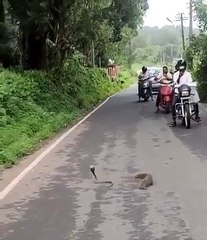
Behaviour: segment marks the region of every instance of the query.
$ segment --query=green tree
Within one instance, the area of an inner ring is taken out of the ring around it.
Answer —
[[[179,58],[182,52],[181,29],[180,27],[170,26],[165,26],[161,28],[157,27],[153,27],[145,26],[139,32],[139,34],[132,39],[132,51],[135,58],[137,62],[146,62],[149,64],[155,64],[160,63],[168,64],[172,64],[174,58]],[[197,35],[198,30],[194,28],[194,33],[195,31]],[[185,32],[188,33],[188,28],[185,28]]]
[[[190,66],[189,66],[193,72],[194,75],[198,82],[198,89],[200,94],[201,100],[206,101],[207,101],[207,74],[206,76],[207,68],[207,4],[202,0],[198,0],[194,2],[194,7],[199,24],[200,31],[199,35],[192,38],[190,43],[186,50],[186,55],[187,59],[190,64]]]
[[[133,0],[129,1],[119,0],[92,0],[88,1],[84,0],[21,0],[8,0],[12,15],[16,18],[19,25],[19,30],[20,48],[22,59],[22,64],[25,69],[43,69],[54,66],[61,66],[66,57],[74,52],[74,50],[78,50],[84,54],[88,63],[90,62],[92,51],[92,42],[94,43],[95,53],[95,58],[99,57],[106,58],[107,52],[107,48],[113,46],[113,52],[116,48],[120,54],[120,48],[133,36],[137,33],[137,26],[142,25],[144,13],[148,7],[147,0]],[[2,0],[1,1],[0,9],[3,9]],[[55,63],[53,59],[57,59]],[[125,47],[122,52],[125,52]]]

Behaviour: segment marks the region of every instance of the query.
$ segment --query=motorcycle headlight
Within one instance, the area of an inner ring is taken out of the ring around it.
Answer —
[[[190,92],[186,90],[187,91],[182,91],[181,94],[182,97],[187,97],[191,94],[188,93]]]

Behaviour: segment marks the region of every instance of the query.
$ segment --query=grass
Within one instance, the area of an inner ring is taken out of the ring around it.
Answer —
[[[1,71],[0,74],[0,166],[7,168],[15,164],[24,156],[30,153],[38,148],[44,140],[53,136],[62,129],[70,125],[79,118],[96,105],[109,96],[122,89],[130,85],[133,81],[134,77],[131,71],[122,68],[117,82],[111,82],[103,70],[99,69],[85,68],[78,60],[73,58],[68,60],[61,71],[58,73],[50,73],[30,71],[31,72],[23,72]],[[123,84],[119,83],[124,80]]]

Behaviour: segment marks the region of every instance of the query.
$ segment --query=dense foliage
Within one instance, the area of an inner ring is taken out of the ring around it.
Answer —
[[[199,90],[200,96],[202,101],[207,101],[207,74],[206,76],[207,70],[207,4],[202,0],[198,0],[194,1],[194,7],[199,24],[200,32],[199,36],[194,36],[191,40],[186,52],[186,56],[188,61],[190,64],[189,66],[193,72],[195,78],[197,79],[198,83]]]
[[[34,71],[16,72],[6,70],[0,71],[0,161],[0,165],[9,166],[16,161],[17,157],[21,157],[40,143],[40,141],[48,137],[61,128],[66,126],[83,113],[101,100],[126,86],[133,79],[131,74],[123,69],[120,78],[125,84],[110,82],[104,69],[84,67],[79,58],[74,57],[67,60],[60,72],[57,74]]]
[[[155,64],[160,63],[167,64],[171,65],[173,61],[181,56],[182,52],[181,26],[165,26],[161,28],[157,27],[150,27],[146,26],[141,29],[138,35],[132,39],[132,50],[134,58],[138,62],[143,62],[146,64]],[[184,27],[185,36],[188,36],[189,29],[188,27]],[[194,33],[198,36],[198,29],[194,29]]]
[[[104,63],[105,59],[111,54],[114,56],[125,56],[126,45],[131,37],[137,32],[138,26],[142,24],[142,20],[145,12],[148,7],[147,0],[132,0],[130,1],[118,0],[22,0],[0,0],[0,34],[3,36],[1,44],[4,50],[0,52],[0,61],[6,66],[11,65],[15,62],[22,65],[24,69],[45,69],[49,67],[62,66],[65,59],[77,50],[86,56],[87,64],[91,64],[95,58],[97,66],[100,60]],[[13,59],[7,64],[5,53],[8,47],[10,47]],[[13,28],[13,34],[9,34],[10,40],[8,37],[8,30]],[[123,59],[115,59],[118,61],[123,61]],[[93,51],[95,57],[92,59]],[[18,61],[15,59],[19,57]]]
[[[0,88],[0,165],[10,166],[20,157],[27,153],[39,144],[41,140],[48,137],[61,128],[69,124],[87,110],[108,96],[130,83],[132,76],[130,72],[124,70],[123,66],[130,62],[130,39],[137,34],[138,26],[142,26],[142,20],[145,12],[148,7],[147,0],[134,0],[128,1],[116,0],[0,0],[0,66]],[[122,68],[117,82],[111,82],[104,68],[107,64],[109,58],[114,59]],[[121,85],[120,80],[125,81]]]

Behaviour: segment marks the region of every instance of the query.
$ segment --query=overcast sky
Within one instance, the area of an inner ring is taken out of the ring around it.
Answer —
[[[188,4],[189,0],[148,0],[149,6],[145,19],[145,26],[160,26],[167,25],[171,24],[166,20],[166,17],[170,18],[173,22],[175,19],[175,17],[178,12],[184,12],[187,18],[189,13],[189,8]],[[185,21],[185,25],[189,25],[189,21]],[[174,23],[177,25],[178,23],[179,22]]]

